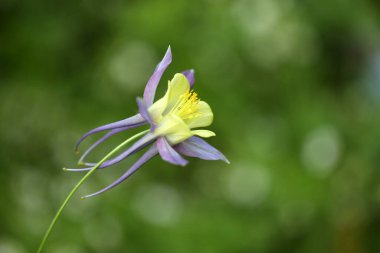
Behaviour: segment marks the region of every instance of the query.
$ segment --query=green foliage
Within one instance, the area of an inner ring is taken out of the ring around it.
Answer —
[[[73,167],[77,158],[72,148],[82,133],[96,126],[132,115],[136,112],[135,96],[140,96],[150,75],[170,44],[173,51],[173,63],[163,78],[158,96],[163,93],[175,70],[194,68],[196,76],[195,90],[213,107],[215,119],[211,128],[219,137],[209,141],[227,155],[232,164],[191,159],[190,165],[184,168],[176,167],[155,158],[125,183],[101,196],[81,201],[80,196],[103,188],[124,172],[137,156],[117,166],[93,175],[69,204],[47,244],[46,252],[140,252],[375,252],[380,252],[380,127],[380,30],[379,26],[380,6],[375,0],[355,1],[227,0],[166,1],[63,1],[59,3],[44,1],[1,1],[0,6],[0,117],[0,252],[19,253],[36,251],[43,234],[60,203],[82,175],[60,171],[62,167]],[[94,161],[128,136],[123,133],[102,146],[92,157]]]

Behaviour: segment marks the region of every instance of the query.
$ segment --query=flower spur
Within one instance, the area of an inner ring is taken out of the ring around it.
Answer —
[[[88,166],[84,168],[72,169],[65,169],[69,171],[89,171],[95,167],[96,163],[88,163],[84,162],[84,158],[97,146],[113,135],[126,130],[148,124],[150,125],[150,130],[140,139],[129,148],[117,156],[104,162],[98,166],[98,169],[106,168],[119,162],[150,144],[152,145],[121,177],[111,184],[98,192],[85,196],[88,197],[94,196],[104,192],[114,187],[122,182],[130,176],[145,163],[153,157],[158,154],[166,161],[176,165],[186,166],[187,162],[181,155],[196,157],[207,160],[222,160],[228,163],[228,161],[222,153],[199,137],[207,138],[216,135],[208,130],[200,130],[197,128],[209,126],[213,120],[213,114],[209,105],[205,102],[200,100],[197,95],[192,89],[195,80],[193,70],[188,70],[181,73],[177,73],[172,80],[168,82],[168,87],[165,96],[153,103],[155,92],[162,75],[171,62],[172,58],[170,47],[169,47],[163,59],[157,66],[153,74],[146,85],[143,98],[137,98],[137,102],[139,110],[138,114],[129,118],[116,122],[98,127],[88,132],[81,137],[76,146],[76,150],[80,143],[87,137],[93,134],[104,131],[109,131],[105,135],[91,146],[82,156],[79,161],[79,164]]]
[[[207,160],[222,160],[229,163],[225,156],[215,148],[199,137],[207,138],[216,135],[212,132],[207,130],[199,130],[198,128],[209,126],[213,119],[213,114],[209,105],[205,102],[200,100],[197,95],[192,89],[195,80],[193,70],[189,70],[176,74],[168,84],[168,89],[164,97],[153,103],[156,89],[162,76],[172,59],[170,46],[163,59],[157,66],[147,84],[142,98],[137,98],[139,113],[126,119],[98,127],[88,132],[81,137],[76,145],[76,151],[81,142],[89,136],[99,132],[108,131],[105,135],[89,147],[80,158],[78,164],[88,167],[75,169],[64,169],[70,171],[87,171],[80,181],[75,185],[61,205],[50,224],[39,246],[37,253],[41,253],[53,228],[65,207],[74,194],[90,175],[98,169],[106,168],[116,164],[152,143],[150,148],[118,179],[108,186],[99,191],[84,197],[91,197],[102,193],[118,185],[130,176],[149,160],[158,154],[166,161],[178,165],[184,166],[188,163],[182,156],[196,157]],[[149,129],[134,135],[123,142],[106,155],[97,163],[89,163],[84,161],[88,154],[100,144],[117,133],[149,124]],[[111,157],[132,141],[141,137],[125,151],[113,158]]]

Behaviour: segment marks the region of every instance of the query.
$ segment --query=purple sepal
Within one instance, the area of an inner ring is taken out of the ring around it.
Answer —
[[[230,163],[226,157],[218,150],[212,146],[202,139],[194,136],[190,138],[179,144],[174,147],[175,150],[184,155],[192,157],[197,157],[201,159],[208,160],[221,160],[227,163]]]
[[[184,166],[189,162],[186,160],[179,154],[173,149],[167,141],[165,137],[159,137],[157,140],[157,146],[159,153],[163,160],[164,160],[175,165],[179,165]]]
[[[106,134],[89,147],[83,154],[80,159],[79,158],[78,164],[82,164],[87,165],[90,163],[84,163],[83,161],[86,156],[95,148],[103,142],[110,138],[112,136],[120,132],[127,130],[131,128],[130,126],[126,126],[128,127],[117,128],[112,130]],[[146,123],[142,123],[141,125],[142,125]]]
[[[195,81],[194,70],[192,69],[188,70],[186,70],[182,72],[183,76],[184,74],[188,80],[190,84],[190,88],[194,88],[193,87]]]
[[[153,103],[156,90],[156,89],[161,78],[164,72],[171,62],[172,60],[172,55],[170,46],[169,46],[162,60],[156,67],[145,88],[143,98],[145,102],[147,107],[151,106]]]
[[[153,141],[156,137],[156,136],[151,133],[148,133],[132,145],[132,146],[122,153],[114,158],[106,161],[100,165],[98,169],[103,169],[120,162],[132,154],[140,150]],[[83,168],[69,168],[65,170],[69,171],[88,171],[92,169],[96,164],[94,163],[86,163],[86,165],[91,167]]]
[[[139,111],[142,116],[151,126],[151,132],[153,132],[155,128],[155,125],[150,115],[144,100],[138,97],[136,100],[138,105]]]
[[[121,183],[129,177],[135,172],[144,164],[158,153],[157,147],[156,144],[153,144],[146,153],[137,160],[135,164],[134,164],[118,179],[108,186],[97,192],[84,196],[84,198],[86,198],[98,195],[116,186]]]
[[[140,126],[147,122],[143,118],[140,114],[138,114],[133,116],[126,119],[115,122],[101,126],[91,130],[83,135],[78,141],[75,146],[75,150],[77,150],[81,142],[87,137],[91,135],[102,131],[115,129],[116,128],[127,127],[131,128]]]

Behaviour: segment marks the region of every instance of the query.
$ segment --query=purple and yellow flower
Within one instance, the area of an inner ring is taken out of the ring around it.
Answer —
[[[87,167],[74,169],[66,169],[72,171],[88,171],[94,168],[97,163],[92,163],[84,162],[85,157],[97,146],[115,134],[133,128],[148,125],[149,128],[143,136],[126,150],[115,157],[107,160],[100,164],[97,169],[101,169],[106,168],[118,163],[133,154],[150,145],[149,149],[118,179],[108,186],[101,190],[84,197],[89,197],[97,195],[106,191],[118,185],[130,176],[149,160],[153,157],[159,154],[163,160],[176,165],[184,166],[189,162],[182,156],[196,157],[207,160],[220,160],[230,163],[222,153],[202,139],[215,136],[214,132],[202,128],[209,126],[213,120],[213,113],[209,105],[205,102],[199,99],[196,93],[192,89],[195,81],[193,70],[188,70],[174,75],[173,79],[168,82],[168,88],[165,95],[154,103],[154,98],[157,86],[164,72],[171,62],[172,58],[170,46],[163,59],[157,66],[147,84],[142,98],[137,98],[139,113],[126,119],[98,127],[88,132],[81,137],[76,146],[77,149],[79,145],[86,137],[99,132],[108,131],[105,135],[93,144],[82,156],[78,163]]]

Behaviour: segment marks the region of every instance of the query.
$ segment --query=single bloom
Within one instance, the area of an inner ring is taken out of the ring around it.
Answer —
[[[107,131],[106,134],[87,149],[79,160],[79,164],[86,166],[85,168],[71,169],[66,169],[70,171],[90,171],[97,163],[92,163],[84,162],[84,158],[97,146],[115,134],[130,129],[146,125],[150,126],[149,131],[122,153],[113,158],[107,160],[100,165],[98,169],[106,168],[118,163],[133,154],[150,145],[148,149],[121,177],[111,184],[98,192],[85,196],[88,197],[94,196],[104,192],[118,185],[130,176],[144,164],[153,157],[159,154],[163,160],[176,165],[184,166],[189,162],[181,155],[192,157],[196,157],[207,160],[221,160],[227,163],[230,163],[223,154],[200,137],[207,138],[215,135],[213,131],[206,130],[201,128],[211,125],[213,118],[213,113],[209,105],[205,102],[199,99],[197,94],[192,90],[195,80],[193,70],[188,70],[175,74],[172,80],[168,81],[168,88],[165,95],[154,103],[155,92],[162,75],[171,62],[172,58],[170,46],[163,59],[157,66],[147,84],[142,98],[137,98],[137,102],[139,113],[126,119],[98,127],[88,132],[81,137],[76,146],[76,150],[85,138],[98,132]]]

